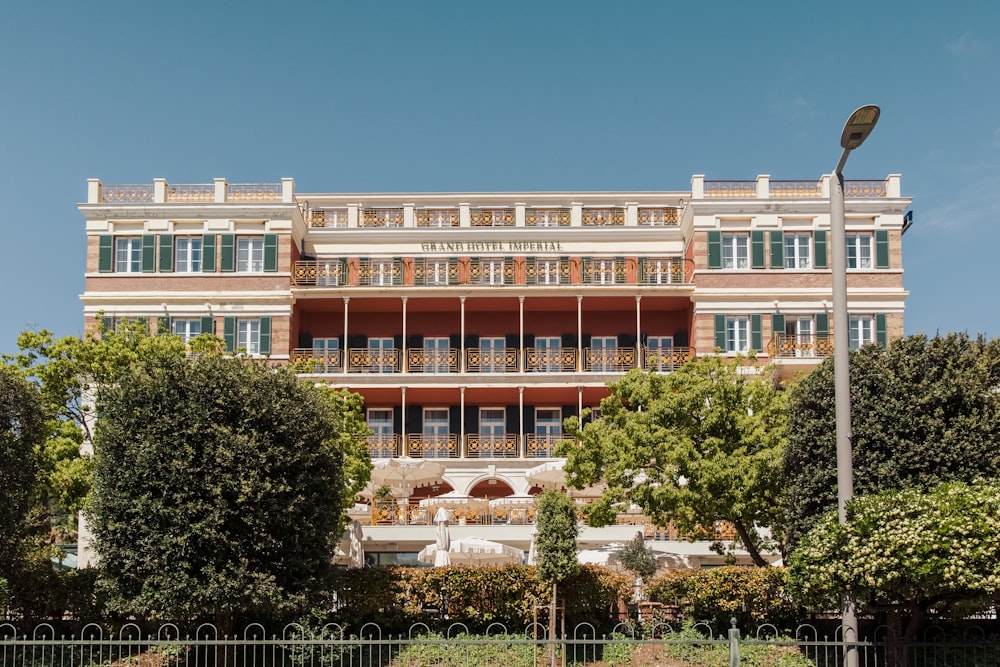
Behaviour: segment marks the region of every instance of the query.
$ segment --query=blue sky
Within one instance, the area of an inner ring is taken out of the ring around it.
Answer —
[[[1000,239],[1000,2],[842,2],[458,2],[145,2],[135,0],[99,2],[18,2],[5,7],[0,34],[0,352],[14,352],[19,330],[45,327],[60,335],[81,334],[85,239],[77,203],[85,199],[87,177],[108,183],[195,182],[272,182],[292,176],[299,191],[684,190],[695,173],[711,179],[818,178],[836,167],[841,126],[854,108],[871,102],[882,107],[880,125],[844,169],[847,179],[878,179],[901,172],[904,195],[913,197],[915,224],[904,237],[906,333],[963,330],[1000,337],[997,287]]]

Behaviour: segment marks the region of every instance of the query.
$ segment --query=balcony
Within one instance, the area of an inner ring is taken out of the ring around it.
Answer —
[[[333,228],[346,228],[348,225],[348,211],[345,209],[315,209],[308,212],[308,223],[310,227]]]
[[[662,208],[639,208],[637,214],[637,221],[640,226],[677,226],[679,223],[679,213],[680,209],[675,207],[666,207]]]
[[[665,285],[669,284],[680,285],[690,282],[690,276],[693,269],[693,262],[680,257],[644,257],[639,259],[639,271],[638,280],[640,284],[653,285]]]
[[[386,209],[366,209],[362,211],[360,226],[364,228],[397,228],[402,226],[403,222],[403,212],[401,208],[390,208]]]
[[[706,181],[704,183],[704,198],[756,198],[757,190],[757,182],[749,180],[727,181]]]
[[[102,201],[105,203],[150,203],[154,201],[154,185],[109,185],[102,186]]]
[[[357,284],[363,286],[395,286],[402,285],[403,270],[401,260],[359,260],[357,267]]]
[[[459,261],[455,259],[418,259],[413,262],[413,281],[415,285],[424,286],[441,286],[456,285],[460,283],[459,274]]]
[[[337,259],[338,260],[314,261],[298,261],[293,265],[292,278],[292,283],[297,286],[313,286],[322,287],[341,286],[347,283],[347,265],[345,260]]]
[[[466,439],[466,457],[471,458],[518,458],[520,454],[519,441],[518,435],[514,434],[491,435],[477,434],[467,434]]]
[[[166,201],[171,202],[212,202],[215,198],[215,186],[211,183],[206,184],[185,184],[169,185],[166,190]]]
[[[402,456],[401,439],[400,435],[396,434],[377,434],[368,436],[368,451],[371,458],[389,458]]]
[[[506,260],[501,258],[474,258],[469,261],[468,283],[476,285],[515,285],[515,262],[511,259]]]
[[[437,434],[433,435],[417,434],[406,434],[407,455],[416,458],[457,458],[461,456],[459,435],[453,434]]]
[[[623,226],[625,222],[625,209],[621,208],[587,208],[582,210],[582,222],[583,226]]]
[[[605,259],[584,259],[582,263],[581,272],[582,283],[586,285],[616,285],[627,284],[627,263],[623,258],[613,259],[607,258]]]
[[[832,354],[834,349],[833,337],[829,334],[775,334],[767,345],[768,354],[773,358],[785,359],[798,358],[823,358]]]
[[[819,198],[823,197],[822,183],[818,181],[771,180],[769,183],[769,196],[773,198]]]
[[[695,349],[691,347],[582,347],[583,368],[578,366],[578,347],[528,347],[522,351],[516,348],[465,348],[465,368],[460,367],[461,348],[407,348],[404,365],[403,350],[390,348],[351,348],[346,351],[346,367],[343,351],[329,348],[293,348],[290,361],[308,366],[304,373],[315,374],[361,373],[370,374],[426,374],[495,373],[499,374],[584,372],[589,373],[623,373],[639,366],[639,360],[646,371],[672,372],[695,356]],[[768,354],[773,357],[821,357],[832,353],[832,336],[811,337],[779,335],[768,343]]]
[[[460,219],[458,210],[454,209],[424,209],[416,211],[416,223],[418,227],[455,227],[459,226]]]
[[[525,261],[525,284],[530,285],[562,285],[571,284],[571,267],[569,259],[544,258]]]
[[[524,454],[525,458],[552,458],[556,457],[556,448],[559,443],[567,438],[561,434],[525,434],[524,438],[525,442],[525,450]]]
[[[525,217],[525,224],[529,227],[557,227],[570,226],[571,222],[571,210],[567,208],[547,209],[538,209],[532,208],[526,210]]]
[[[505,209],[472,209],[470,213],[470,222],[473,227],[507,227],[514,226],[515,222],[515,213],[513,209],[503,208]]]

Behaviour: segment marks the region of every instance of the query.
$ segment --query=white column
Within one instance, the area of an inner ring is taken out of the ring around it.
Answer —
[[[402,357],[400,366],[400,370],[407,373],[407,297],[402,297]]]
[[[520,458],[524,458],[526,450],[525,434],[524,429],[524,401],[523,397],[525,386],[518,386],[519,396],[519,438],[520,442],[519,453]]]
[[[526,352],[524,344],[524,296],[519,296],[519,342],[520,372],[524,372],[526,369]]]
[[[577,371],[581,372],[585,370],[585,366],[583,358],[582,333],[582,304],[583,296],[578,294],[577,299],[577,332],[578,346]]]
[[[460,385],[460,430],[458,447],[459,445],[459,454],[461,458],[467,457],[465,426],[465,395],[466,387]]]
[[[406,414],[407,414],[406,391],[406,386],[401,386],[401,429],[402,433],[400,434],[401,440],[402,456],[408,456],[409,454],[408,448]]]
[[[460,358],[458,361],[458,368],[459,372],[463,372],[467,371],[465,341],[465,306],[466,296],[460,296]]]
[[[343,344],[341,352],[343,360],[341,367],[342,372],[348,372],[348,364],[350,357],[349,346],[348,342],[349,306],[350,297],[343,297],[344,304],[343,321]]]
[[[641,340],[641,311],[640,304],[642,296],[637,294],[635,297],[636,305],[636,343],[635,362],[637,368],[644,368],[642,357]]]

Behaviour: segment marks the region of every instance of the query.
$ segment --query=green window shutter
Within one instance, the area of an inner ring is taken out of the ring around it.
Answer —
[[[814,233],[814,267],[823,269],[828,268],[827,259],[827,232],[824,230],[816,230]]]
[[[761,269],[765,268],[765,251],[764,232],[759,230],[751,231],[751,267],[754,269]]]
[[[708,267],[711,269],[721,269],[722,265],[721,252],[721,231],[708,231]]]
[[[884,348],[887,347],[887,318],[885,313],[877,313],[874,318],[875,320],[875,335],[877,344]]]
[[[762,324],[762,318],[760,314],[752,314],[750,317],[750,323],[751,333],[750,348],[755,351],[760,351],[763,349]]]
[[[223,272],[231,272],[235,271],[235,237],[231,234],[222,234],[220,237],[221,252],[220,257],[220,270]]]
[[[110,332],[114,330],[114,319],[111,317],[104,316],[100,318],[102,330],[102,332]]]
[[[887,230],[876,230],[875,234],[876,248],[876,269],[886,269],[890,268],[889,250],[889,235]]]
[[[143,235],[141,241],[141,268],[142,272],[147,273],[155,272],[156,268],[156,235]]]
[[[209,334],[215,334],[215,328],[214,317],[210,316],[201,316],[201,322],[200,326],[202,334],[208,333]]]
[[[722,351],[726,351],[726,319],[724,314],[715,314],[714,318],[715,340],[715,347]]]
[[[392,258],[393,269],[392,284],[397,285],[401,285],[403,282],[403,260],[399,257]],[[395,271],[396,267],[399,267],[399,271]]]
[[[213,234],[207,234],[203,236],[202,253],[202,271],[212,273],[216,272],[216,253],[217,235]]]
[[[785,331],[785,316],[780,313],[771,314],[771,322],[772,336],[779,334],[783,334]]]
[[[158,237],[159,245],[159,272],[169,272],[173,271],[173,236],[169,234],[163,234]]]
[[[159,335],[170,333],[170,317],[161,316],[157,318],[157,325],[156,334]]]
[[[769,231],[770,249],[770,269],[784,269],[784,240],[782,231]]]
[[[264,246],[263,267],[265,272],[276,272],[278,267],[278,236],[275,234],[264,234]]]
[[[829,336],[829,317],[827,313],[823,312],[821,313],[817,313],[815,317],[816,330],[817,336]]]
[[[223,338],[225,347],[228,352],[236,352],[236,317],[224,317],[224,331]]]
[[[271,351],[271,341],[272,317],[261,317],[259,325],[259,353],[262,355],[270,355]]]
[[[99,271],[103,273],[112,272],[114,267],[114,238],[110,235],[101,235],[99,238]]]

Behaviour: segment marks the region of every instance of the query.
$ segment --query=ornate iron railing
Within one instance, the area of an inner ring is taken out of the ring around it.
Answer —
[[[486,285],[510,285],[515,284],[515,263],[513,259],[493,258],[475,258],[469,261],[468,278],[468,283]]]
[[[677,226],[679,223],[679,208],[675,207],[663,207],[661,208],[639,208],[637,214],[638,224],[642,226]]]
[[[571,283],[571,264],[568,258],[536,258],[525,263],[525,282],[529,285],[563,285]]]
[[[584,208],[582,214],[582,222],[584,226],[622,226],[625,222],[625,209],[621,208]]]
[[[775,358],[807,358],[816,357],[821,358],[831,355],[834,350],[833,336],[828,334],[813,334],[809,335],[801,334],[774,334],[767,346],[768,355]]]
[[[459,261],[456,259],[416,259],[413,264],[413,281],[415,285],[428,286],[443,286],[460,284]]]
[[[362,260],[357,263],[358,284],[364,286],[386,286],[401,285],[403,276],[402,261],[394,259],[386,259],[382,260]]]
[[[314,209],[309,211],[308,218],[309,227],[344,228],[348,226],[348,213],[347,209]]]
[[[478,434],[466,434],[466,456],[470,458],[517,458],[519,454],[519,439],[517,434],[488,435]]]
[[[348,353],[348,372],[357,373],[400,373],[400,365],[401,351],[397,349],[365,348],[349,348]]]
[[[817,181],[777,180],[771,180],[769,183],[769,196],[773,198],[818,198],[822,196],[822,183]]]
[[[368,451],[371,458],[388,458],[397,457],[402,455],[401,438],[399,434],[375,434],[367,436]]]
[[[153,185],[146,185],[138,184],[136,185],[103,185],[102,190],[102,199],[104,203],[153,203],[154,193]]]
[[[704,198],[756,198],[756,181],[737,180],[737,181],[706,181],[704,183]]]
[[[296,348],[292,350],[290,361],[308,364],[310,373],[319,374],[339,373],[343,372],[342,355],[341,350],[331,350],[320,348]]]
[[[458,436],[454,434],[426,435],[421,434],[406,434],[407,451],[408,455],[415,458],[457,458],[461,456]]]
[[[582,283],[589,285],[608,285],[625,284],[627,279],[627,262],[622,258],[590,258],[582,260]]]
[[[397,228],[402,226],[403,218],[403,213],[401,208],[389,208],[387,209],[366,209],[362,211],[361,222],[361,227],[370,228]]]
[[[227,185],[227,201],[280,201],[282,197],[282,184],[256,183],[237,183]]]
[[[676,256],[674,257],[643,257],[639,259],[639,272],[638,281],[642,284],[656,285],[679,284],[686,284],[691,281],[693,274],[693,262],[682,257]]]
[[[636,349],[631,347],[599,348],[588,347],[583,349],[585,365],[584,370],[588,372],[623,372],[636,367]]]
[[[556,456],[555,451],[559,442],[567,439],[565,435],[537,434],[525,434],[525,451],[524,456],[527,458],[552,458]]]
[[[642,347],[643,359],[643,368],[648,371],[665,372],[672,372],[695,356],[695,350],[691,347],[680,347],[656,348]]]
[[[887,196],[887,185],[885,181],[852,180],[844,182],[844,194],[845,198],[883,198]]]
[[[530,208],[526,210],[525,225],[531,227],[545,227],[568,226],[571,224],[571,210],[567,208],[556,208],[550,209]]]
[[[166,201],[171,202],[209,202],[214,201],[215,195],[215,186],[211,183],[206,184],[185,184],[169,185],[166,190]]]
[[[504,373],[515,372],[519,370],[518,362],[519,356],[517,348],[486,349],[480,348],[466,348],[466,368],[467,372],[491,373]]]
[[[576,347],[542,348],[529,347],[525,349],[525,372],[564,372],[577,370],[577,351]]]
[[[459,368],[460,350],[453,348],[439,349],[407,348],[407,371],[413,373],[451,373],[458,372]]]
[[[417,227],[456,227],[460,225],[459,212],[457,209],[421,209],[416,212]]]
[[[341,258],[336,260],[300,261],[294,263],[292,269],[292,284],[298,286],[312,286],[321,287],[342,286],[347,284],[347,262]]]
[[[514,226],[515,222],[515,214],[514,209],[504,208],[499,209],[485,208],[480,209],[472,209],[470,212],[470,221],[472,226],[479,227]]]

